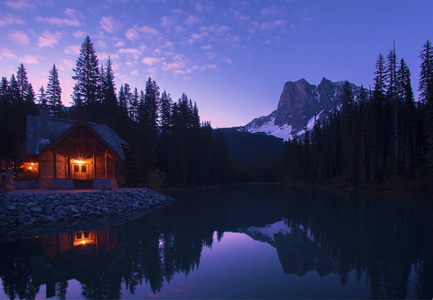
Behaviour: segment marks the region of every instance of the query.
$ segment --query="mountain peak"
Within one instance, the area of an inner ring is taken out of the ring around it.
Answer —
[[[295,136],[300,136],[304,134],[306,130],[311,130],[317,120],[323,120],[329,117],[333,111],[339,111],[342,102],[341,93],[343,86],[340,82],[335,82],[323,77],[319,85],[312,85],[303,78],[296,81],[286,81],[278,103],[277,109],[269,115],[255,119],[242,128],[243,131],[256,132],[262,132],[286,139],[291,139]],[[354,95],[359,94],[359,87],[351,83]]]

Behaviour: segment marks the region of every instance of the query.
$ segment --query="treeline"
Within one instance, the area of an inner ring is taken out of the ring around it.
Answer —
[[[302,142],[298,137],[285,144],[284,160],[286,180],[290,182],[301,182],[318,183],[335,180],[353,185],[377,183],[388,181],[427,178],[433,176],[433,48],[428,40],[420,53],[421,67],[419,82],[419,101],[415,101],[410,78],[411,73],[404,59],[397,61],[395,46],[385,58],[381,53],[377,61],[373,89],[368,90],[361,86],[360,92],[354,96],[350,83],[345,81],[343,92],[343,102],[340,110],[322,123],[317,121],[311,133],[307,131]]]
[[[161,93],[158,84],[149,77],[146,82],[144,91],[133,88],[127,83],[122,84],[117,94],[111,60],[109,57],[105,65],[100,65],[92,42],[88,35],[81,46],[80,53],[73,70],[75,83],[72,96],[73,104],[68,110],[64,108],[61,99],[61,89],[58,77],[58,71],[53,64],[46,90],[42,86],[37,100],[23,65],[18,68],[17,76],[13,75],[9,81],[3,76],[0,93],[0,159],[17,163],[22,157],[24,146],[26,117],[29,114],[36,114],[38,109],[36,102],[41,106],[48,106],[51,116],[85,120],[108,125],[129,144],[126,154],[126,171],[127,183],[132,186],[149,186],[158,189],[164,184],[175,185],[204,185],[216,183],[224,183],[229,180],[230,166],[225,142],[220,133],[214,134],[209,122],[201,123],[197,106],[184,93],[178,101],[173,101],[170,95],[165,90]]]

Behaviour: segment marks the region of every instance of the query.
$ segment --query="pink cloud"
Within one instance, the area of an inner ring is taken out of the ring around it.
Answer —
[[[14,40],[20,44],[25,45],[29,44],[30,40],[29,36],[25,33],[21,31],[15,30],[13,31],[12,31],[10,35],[13,40]]]
[[[120,27],[121,24],[117,21],[111,16],[107,16],[109,17],[102,17],[102,18],[99,23],[103,29],[109,33],[113,33],[117,31]]]
[[[0,60],[5,60],[10,58],[14,58],[17,56],[10,50],[0,46]]]
[[[80,54],[80,49],[81,47],[77,45],[72,45],[64,49],[64,53],[76,56]]]
[[[265,30],[271,30],[278,27],[284,27],[287,23],[287,21],[281,19],[270,22],[267,22],[260,24],[260,29]]]
[[[265,16],[271,16],[276,15],[282,10],[275,6],[269,6],[267,7],[266,7],[261,10],[261,14]]]
[[[128,39],[132,41],[136,41],[140,39],[142,35],[147,36],[154,36],[158,34],[159,32],[155,29],[149,26],[144,26],[138,27],[138,25],[134,25],[134,26],[127,30],[125,34],[125,35]]]
[[[78,31],[80,30],[73,32],[73,34],[72,34],[74,38],[81,39],[85,38],[87,35],[87,33],[82,31]]]
[[[200,33],[193,33],[188,40],[188,43],[195,43],[193,42],[199,41],[208,36],[208,33],[207,32],[204,32]]]
[[[108,59],[109,56],[111,60],[120,58],[118,54],[112,54],[105,52],[100,52],[98,55],[99,60],[101,61],[107,59]]]
[[[22,62],[28,64],[38,64],[39,62],[37,58],[37,57],[30,55],[26,55],[22,58]]]
[[[140,61],[144,64],[151,66],[155,64],[159,63],[163,60],[162,58],[154,57],[145,57]]]
[[[53,33],[49,31],[45,30],[42,34],[42,36],[39,36],[37,45],[41,48],[44,47],[52,47],[55,45],[57,45],[61,37],[61,33],[59,32]]]
[[[173,17],[167,16],[163,16],[161,19],[161,26],[164,27],[170,27],[174,25],[175,21]]]
[[[81,25],[79,21],[75,16],[80,13],[72,9],[68,8],[66,8],[64,12],[64,13],[68,18],[54,18],[56,17],[47,18],[39,16],[35,17],[35,20],[39,22],[47,23],[51,25],[61,26],[65,25],[69,26],[73,26],[77,27]]]
[[[123,48],[119,49],[118,53],[122,55],[131,56],[135,59],[138,59],[140,55],[141,57],[142,51],[140,49],[134,48]]]
[[[6,6],[7,6],[14,9],[33,8],[35,7],[35,6],[34,2],[30,0],[10,0],[12,1],[7,1],[5,2]]]
[[[193,26],[198,23],[199,23],[200,19],[196,16],[192,15],[189,15],[187,19],[186,18],[185,23],[189,26]]]
[[[14,15],[8,14],[6,15],[0,15],[0,26],[2,26],[14,24],[24,24],[26,23],[22,20],[13,16]]]

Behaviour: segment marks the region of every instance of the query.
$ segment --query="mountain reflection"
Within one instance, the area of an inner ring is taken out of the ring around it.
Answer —
[[[134,294],[139,286],[147,283],[156,294],[179,273],[186,275],[199,268],[203,247],[213,247],[215,231],[219,241],[225,232],[237,232],[249,235],[255,240],[267,243],[274,247],[284,273],[302,276],[311,271],[315,271],[322,277],[332,273],[339,275],[342,286],[347,284],[350,272],[354,270],[358,281],[365,275],[368,289],[372,298],[406,298],[411,271],[415,270],[415,291],[418,298],[429,298],[433,293],[433,236],[432,205],[426,202],[364,198],[355,194],[337,195],[325,192],[289,189],[278,186],[246,186],[227,189],[184,193],[178,195],[179,201],[173,205],[143,218],[128,223],[95,230],[88,230],[0,243],[0,276],[5,294],[10,298],[20,298],[33,299],[39,292],[41,285],[46,285],[46,297],[65,298],[68,288],[68,281],[75,279],[81,283],[81,296],[85,298],[121,298],[123,292]],[[126,289],[122,291],[122,283]]]

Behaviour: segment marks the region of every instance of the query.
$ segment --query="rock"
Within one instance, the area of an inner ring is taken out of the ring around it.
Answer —
[[[99,217],[107,217],[112,215],[135,211],[145,211],[150,209],[150,202],[157,208],[175,201],[170,197],[162,196],[155,192],[145,189],[140,190],[122,191],[121,190],[75,194],[61,194],[13,195],[8,195],[0,200],[0,240],[7,239],[11,237],[10,233],[11,229],[16,229],[20,234],[35,235],[39,234],[38,230],[35,225],[52,227],[54,231],[61,233],[69,231],[68,226],[64,227],[53,226],[52,222],[63,221],[67,224],[73,220],[88,216],[94,216],[97,221]]]

